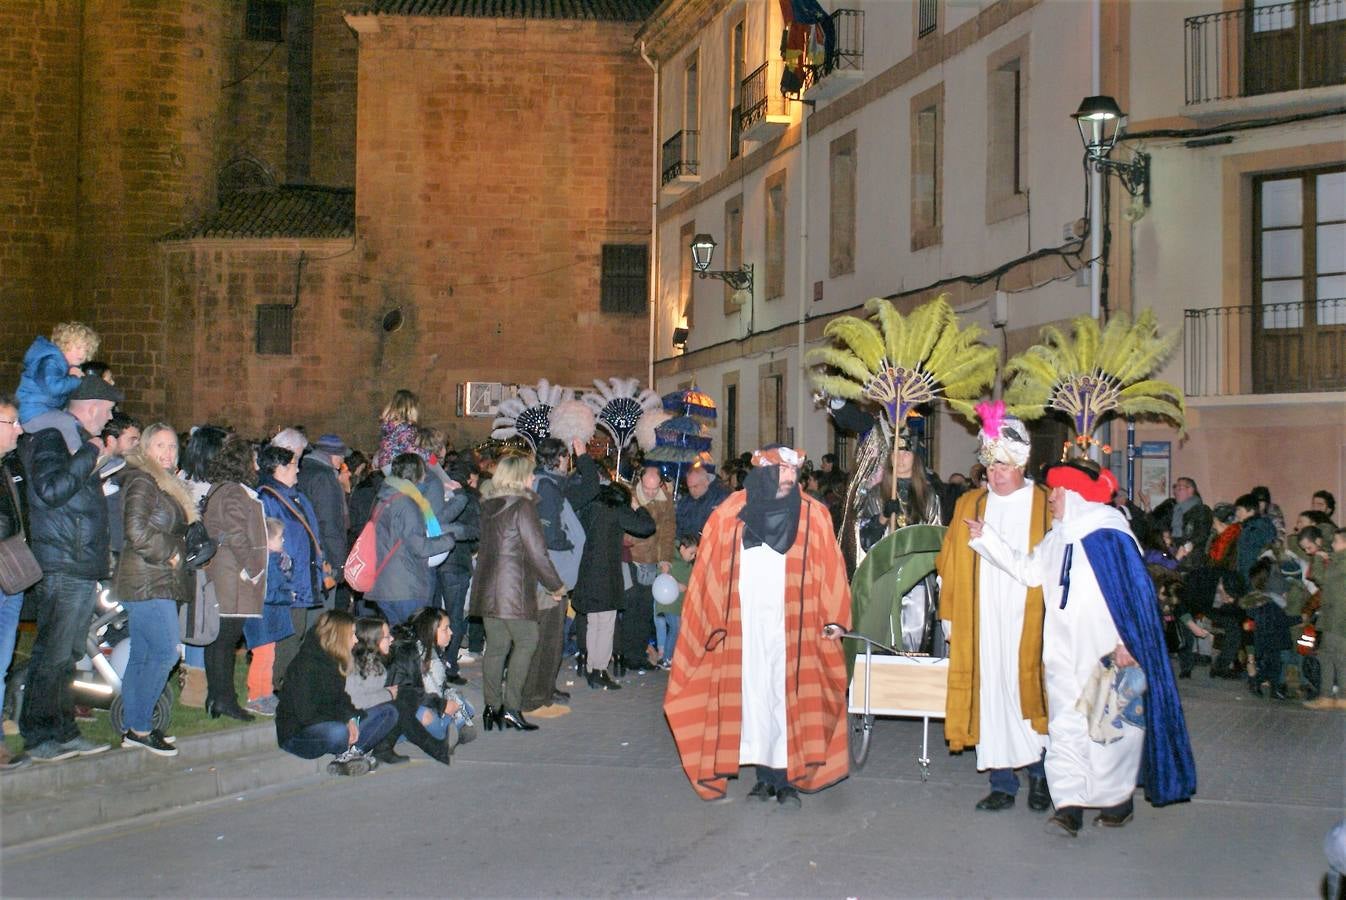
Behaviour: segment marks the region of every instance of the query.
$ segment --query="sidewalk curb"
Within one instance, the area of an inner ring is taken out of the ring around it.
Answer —
[[[101,754],[50,764],[35,763],[24,769],[5,773],[0,779],[0,843],[6,848],[74,831],[124,821],[149,814],[316,776],[325,771],[326,760],[304,760],[277,749],[273,723],[266,723],[179,739],[179,756],[167,760],[137,749],[113,749]]]

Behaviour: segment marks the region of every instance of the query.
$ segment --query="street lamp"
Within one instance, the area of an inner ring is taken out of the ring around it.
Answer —
[[[1125,162],[1111,159],[1110,155],[1125,127],[1126,116],[1111,95],[1086,96],[1072,117],[1076,122],[1086,154],[1086,164],[1098,172],[1115,174],[1129,193],[1140,198],[1147,208],[1150,204],[1150,158],[1148,154],[1138,151],[1133,152],[1131,161]]]
[[[715,278],[723,281],[736,291],[745,291],[750,295],[753,288],[753,265],[744,263],[739,270],[709,271],[716,245],[712,236],[703,232],[695,235],[690,246],[694,269],[701,278]]]

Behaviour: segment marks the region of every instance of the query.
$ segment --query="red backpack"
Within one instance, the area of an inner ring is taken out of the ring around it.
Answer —
[[[399,538],[380,564],[378,560],[376,524],[382,511],[388,505],[386,500],[376,508],[371,518],[366,524],[348,554],[343,573],[346,584],[354,591],[365,594],[374,587],[380,574],[402,543]]]

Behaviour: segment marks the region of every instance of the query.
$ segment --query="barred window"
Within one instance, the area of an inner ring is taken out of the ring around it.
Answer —
[[[285,304],[264,304],[256,306],[256,334],[255,345],[256,353],[260,355],[292,355],[293,319],[293,307]]]
[[[605,313],[639,315],[646,313],[648,282],[648,247],[643,244],[605,244],[602,248],[601,301],[600,310]]]
[[[285,0],[248,0],[245,15],[245,39],[277,43],[285,41],[287,10]]]

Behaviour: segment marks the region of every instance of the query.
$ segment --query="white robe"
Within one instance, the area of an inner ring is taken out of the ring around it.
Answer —
[[[1048,738],[1033,730],[1031,722],[1023,717],[1020,690],[1019,653],[1028,587],[994,565],[978,566],[979,740],[976,750],[978,769],[1017,768],[1034,763],[1041,757]],[[1028,483],[1006,498],[988,492],[985,510],[985,523],[998,534],[1006,536],[1014,550],[1024,554],[1028,551],[1034,492],[1033,484]]]
[[[788,768],[786,688],[785,605],[786,557],[764,544],[741,551],[738,584],[741,607],[742,635],[741,691],[742,702],[740,764],[754,764],[779,769]]]
[[[1125,737],[1109,745],[1097,744],[1089,738],[1086,716],[1074,708],[1100,659],[1115,649],[1121,641],[1080,540],[1100,528],[1114,528],[1131,536],[1125,519],[1115,508],[1085,501],[1073,492],[1067,491],[1067,511],[1031,555],[1013,550],[1001,535],[989,527],[969,545],[986,559],[1028,586],[1043,586],[1046,606],[1043,641],[1043,659],[1048,701],[1050,742],[1045,761],[1049,788],[1056,807],[1113,807],[1132,797],[1141,765],[1144,742],[1144,729],[1127,727]],[[1063,592],[1060,575],[1067,546],[1074,546],[1069,574],[1070,584],[1065,609],[1060,608]]]

